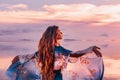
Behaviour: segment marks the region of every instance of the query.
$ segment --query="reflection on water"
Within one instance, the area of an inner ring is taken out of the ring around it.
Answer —
[[[62,42],[61,42],[64,47],[70,49],[74,51],[76,50],[80,50],[86,48],[90,46],[95,45],[99,46],[101,49],[102,54],[103,52],[103,56],[105,64],[105,74],[104,79],[106,80],[118,80],[117,77],[120,77],[120,69],[119,71],[120,63],[120,59],[119,61],[120,55],[120,48],[119,50],[120,45],[120,41],[118,38],[111,36],[110,36],[109,32],[103,33],[106,31],[98,32],[98,34],[96,30],[90,30],[92,29],[85,30],[83,27],[83,30],[74,28],[73,27],[67,28],[69,27],[60,27],[64,34]],[[24,54],[29,54],[33,53],[37,50],[37,46],[40,38],[42,34],[46,28],[44,27],[10,27],[12,28],[6,27],[0,27],[0,63],[4,62],[4,65],[0,65],[0,70],[4,71],[9,65],[11,60],[15,55]],[[111,79],[108,77],[112,74]],[[5,75],[3,74],[2,74],[3,76]],[[115,71],[110,71],[113,70]]]

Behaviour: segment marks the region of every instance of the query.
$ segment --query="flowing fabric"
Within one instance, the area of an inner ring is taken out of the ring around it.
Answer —
[[[32,55],[19,55],[19,61],[16,62],[10,65],[11,66],[7,69],[6,74],[11,80],[40,80],[41,76],[39,72],[40,71],[36,69],[39,69],[36,64],[37,60],[36,62],[36,59],[30,59],[32,58],[34,54],[30,54]]]
[[[68,50],[60,46],[56,46],[55,49],[55,56],[54,73],[55,75],[54,80],[102,80],[103,75],[104,71],[104,65],[101,57],[96,57],[96,56],[92,51],[92,47],[88,48],[87,49],[74,52],[73,52],[70,50]],[[37,54],[30,54],[26,55],[19,55],[19,61],[14,62],[16,63],[11,64],[9,68],[8,68],[6,72],[7,76],[9,76],[11,80],[41,80],[42,73],[41,75],[40,73],[40,69],[37,64],[38,63],[37,61],[38,59]],[[82,53],[88,53],[82,56],[77,58],[69,57],[70,54],[74,54],[73,53],[81,54]],[[34,56],[35,55],[35,57],[34,59],[30,59]]]
[[[104,70],[104,66],[103,63],[102,58],[98,57],[100,58],[96,57],[93,57],[95,55],[91,53],[90,55],[88,54],[85,55],[76,59],[77,58],[69,58],[68,63],[67,61],[67,65],[64,69],[63,67],[62,74],[63,80],[102,80]],[[92,56],[92,59],[91,57]]]

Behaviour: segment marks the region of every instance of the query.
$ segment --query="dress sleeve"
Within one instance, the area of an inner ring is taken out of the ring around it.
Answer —
[[[64,48],[65,47],[61,47],[61,53],[65,56],[69,56],[67,55],[71,54],[72,51]]]
[[[63,55],[68,56],[70,54],[79,54],[92,53],[93,51],[93,46],[87,48],[86,49],[75,51],[74,52],[70,50],[66,49],[63,47],[61,47],[61,51]]]
[[[71,53],[74,54],[79,54],[92,53],[93,51],[93,46],[89,47],[85,49],[73,52]]]

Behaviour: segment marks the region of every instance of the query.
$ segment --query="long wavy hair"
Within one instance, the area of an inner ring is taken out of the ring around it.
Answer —
[[[42,78],[42,80],[54,80],[54,70],[53,72],[54,68],[54,59],[55,57],[54,52],[54,48],[57,41],[57,32],[58,26],[49,26],[43,34],[39,42],[38,49],[38,58],[39,56],[38,61],[38,65],[41,64],[42,64],[40,68],[41,68]]]

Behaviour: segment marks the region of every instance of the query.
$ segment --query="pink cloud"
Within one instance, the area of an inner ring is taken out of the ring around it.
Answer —
[[[27,5],[23,4],[18,4],[14,5],[11,5],[6,8],[10,9],[27,9],[28,8]]]
[[[119,74],[120,70],[120,68],[119,70],[120,66],[119,63],[120,65],[120,60],[118,59],[119,60],[112,59],[108,59],[106,58],[102,60],[104,60],[105,70],[105,74],[104,72],[105,77],[113,76],[114,77],[120,77],[120,72]]]
[[[11,63],[12,58],[11,57],[7,57],[7,58],[4,57],[3,59],[2,57],[0,58],[0,63],[2,63],[2,64],[0,64],[0,68],[1,70],[6,70],[8,68]],[[4,63],[3,63],[4,62]]]
[[[27,9],[29,7],[25,4],[17,4],[13,5],[9,4],[0,4],[0,7],[12,10],[19,9]]]
[[[72,21],[79,22],[77,21],[90,22],[96,22],[91,25],[103,25],[112,23],[116,22],[120,22],[120,14],[119,16],[120,10],[120,4],[116,5],[102,5],[98,6],[91,4],[71,4],[67,5],[63,4],[49,5],[45,5],[42,7],[46,10],[42,11],[28,10],[29,9],[25,10],[15,10],[13,9],[20,8],[27,8],[27,6],[23,4],[17,4],[19,5],[14,5],[8,8],[10,8],[14,10],[4,11],[0,11],[0,18],[1,18],[0,22],[3,23],[28,23],[32,22],[34,23],[38,23],[38,21],[49,20],[59,20]]]

